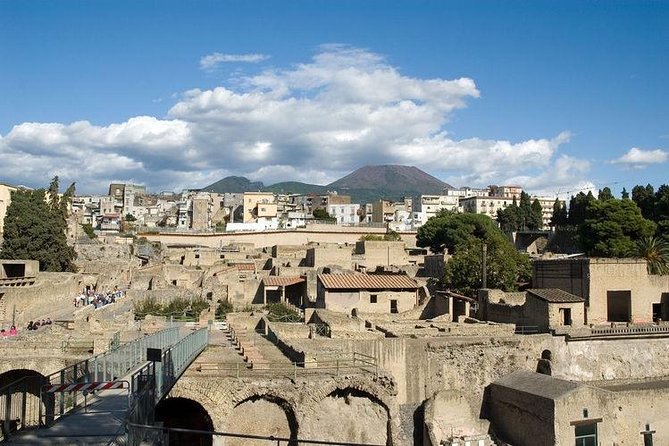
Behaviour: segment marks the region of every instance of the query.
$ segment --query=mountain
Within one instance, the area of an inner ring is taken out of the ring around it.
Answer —
[[[258,191],[264,190],[265,185],[261,182],[252,182],[248,179],[244,177],[230,176],[222,179],[201,189],[203,192],[226,193]]]
[[[282,182],[267,186],[260,182],[252,182],[244,177],[226,177],[200,190],[221,193],[229,192],[262,191],[269,191],[277,193],[313,194],[324,194],[328,191],[335,191],[343,195],[350,195],[353,203],[368,203],[381,199],[387,199],[397,201],[405,197],[414,197],[414,200],[425,194],[440,194],[445,187],[451,186],[413,166],[389,165],[365,166],[336,181],[325,186],[296,182]]]
[[[326,194],[329,189],[327,186],[315,185],[305,183],[288,181],[290,182],[284,182],[278,183],[265,187],[264,190],[279,193],[308,194],[312,193],[317,195]]]
[[[350,174],[328,185],[328,189],[335,190],[342,194],[358,197],[354,202],[369,202],[383,198],[394,200],[399,200],[403,197],[418,197],[425,194],[440,194],[444,187],[451,187],[451,186],[413,166],[392,165],[363,166]]]

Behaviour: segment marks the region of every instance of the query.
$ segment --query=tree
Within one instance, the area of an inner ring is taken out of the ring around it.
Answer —
[[[128,222],[134,222],[137,220],[135,216],[133,214],[129,213],[127,213],[124,218],[125,221]]]
[[[550,225],[556,228],[561,227],[567,224],[568,218],[567,210],[566,209],[566,205],[557,198],[556,199],[553,205],[553,213],[551,218]]]
[[[516,232],[520,229],[521,225],[521,219],[520,210],[516,203],[515,197],[512,204],[512,205],[505,207],[507,208],[497,210],[497,221],[500,226],[501,230],[506,233]]]
[[[486,266],[487,288],[497,288],[507,291],[517,290],[518,283],[528,281],[531,276],[531,265],[529,257],[525,254],[518,252],[515,247],[501,234],[485,241],[487,247]],[[482,265],[482,253],[484,240],[473,237],[460,246],[457,253],[447,262],[443,281],[445,286],[452,290],[465,295],[474,296],[476,292],[482,285],[481,281]]]
[[[503,234],[490,217],[481,214],[465,213],[462,214],[444,210],[439,212],[418,229],[416,238],[418,247],[429,247],[432,252],[439,253],[447,249],[449,253],[456,253],[459,245],[463,244],[472,238],[477,238],[486,239],[492,234],[498,234],[504,237]]]
[[[636,185],[632,190],[632,200],[637,204],[641,211],[642,216],[647,219],[654,220],[654,204],[655,202],[654,189],[652,185],[648,184],[647,186]]]
[[[576,196],[572,196],[570,200],[568,220],[568,223],[573,226],[577,226],[583,223],[586,217],[586,211],[590,203],[596,201],[591,191],[587,195],[580,191]]]
[[[0,254],[0,258],[11,259],[30,259],[39,261],[40,271],[77,271],[74,262],[77,254],[72,247],[67,244],[66,232],[67,226],[67,211],[71,198],[74,194],[74,184],[70,186],[62,197],[58,197],[58,177],[55,177],[47,192],[43,189],[33,190],[19,190],[12,192],[10,205],[7,209],[4,224],[4,241]]]
[[[600,201],[604,201],[609,200],[614,198],[612,194],[611,189],[608,187],[604,187],[603,189],[599,190],[598,195],[598,200]]]
[[[649,274],[658,275],[664,275],[669,274],[669,243],[662,239],[655,237],[645,237],[638,241],[636,255],[641,258],[644,258],[647,262],[647,266]]]
[[[624,199],[628,199],[631,197],[624,186],[621,193],[621,198]]]
[[[636,242],[644,237],[648,237],[654,234],[656,227],[655,223],[643,217],[639,208],[634,201],[613,199],[605,201],[596,201],[589,204],[587,208],[585,222],[578,228],[578,238],[581,246],[589,256],[614,257],[632,257],[636,251]]]
[[[528,220],[527,227],[530,230],[541,230],[543,227],[543,210],[541,204],[537,198],[532,203]]]
[[[323,208],[317,208],[313,210],[313,216],[315,219],[322,220],[335,220],[335,218],[330,216],[327,211]]]

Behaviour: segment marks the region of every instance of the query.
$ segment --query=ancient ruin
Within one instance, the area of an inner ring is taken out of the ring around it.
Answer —
[[[170,384],[169,393],[156,404],[154,418],[166,428],[184,428],[170,433],[169,444],[268,444],[266,440],[204,434],[200,431],[279,438],[377,445],[527,445],[574,444],[595,438],[599,444],[636,445],[651,435],[655,445],[669,443],[669,377],[669,326],[665,322],[669,282],[649,277],[638,263],[595,259],[536,262],[532,288],[516,294],[481,289],[478,301],[435,289],[432,277],[443,269],[443,257],[419,255],[403,242],[363,241],[339,244],[311,235],[309,244],[278,244],[262,234],[244,235],[244,241],[217,246],[208,239],[200,245],[192,235],[187,243],[176,243],[173,235],[130,238],[112,236],[77,244],[79,273],[43,273],[30,262],[2,262],[0,272],[0,321],[7,334],[13,325],[18,333],[0,339],[0,411],[5,442],[20,444],[45,441],[35,426],[59,422],[58,404],[76,413],[102,396],[103,392],[85,396],[81,392],[46,394],[44,384],[17,388],[19,381],[67,383],[53,374],[100,353],[115,351],[127,343],[175,326],[182,334],[207,332],[207,345]],[[30,321],[40,321],[38,329],[27,330]],[[68,379],[82,384],[76,373]],[[67,444],[67,432],[57,437]]]

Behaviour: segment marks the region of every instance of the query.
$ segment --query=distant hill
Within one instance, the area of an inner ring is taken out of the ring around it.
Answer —
[[[265,186],[262,182],[252,182],[245,177],[234,176],[230,176],[222,179],[201,189],[201,190],[206,192],[223,193],[245,192],[254,191],[259,191],[263,190]]]
[[[264,190],[278,193],[307,194],[311,194],[312,193],[317,195],[324,194],[329,190],[327,186],[315,185],[305,183],[288,181],[290,182],[284,182],[278,183],[268,186],[267,185]]]
[[[335,190],[342,194],[358,197],[354,202],[370,202],[383,198],[397,201],[406,196],[417,197],[428,194],[440,194],[444,187],[452,187],[446,183],[413,166],[392,165],[363,166],[350,174],[328,185],[328,189]]]
[[[350,195],[353,203],[369,203],[380,199],[399,200],[403,197],[408,196],[416,198],[426,194],[438,194],[442,192],[443,188],[451,186],[413,166],[388,165],[365,166],[336,181],[325,186],[296,182],[282,182],[267,186],[260,182],[252,182],[244,177],[227,177],[201,189],[203,191],[223,193],[228,192],[239,192],[263,190],[278,193],[313,194],[324,194],[328,191],[335,191],[343,195]]]

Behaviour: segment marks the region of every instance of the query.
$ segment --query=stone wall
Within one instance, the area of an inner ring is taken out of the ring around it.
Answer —
[[[353,244],[366,234],[374,234],[383,235],[387,232],[385,228],[346,227],[334,225],[324,225],[320,227],[315,225],[307,228],[298,228],[294,230],[282,230],[259,232],[237,232],[210,234],[166,233],[159,234],[151,233],[138,234],[150,241],[155,241],[171,245],[185,244],[207,246],[215,248],[221,246],[242,243],[249,243],[256,247],[270,247],[276,245],[306,245],[311,242],[324,243],[349,243]],[[416,238],[416,232],[400,232],[401,236],[408,246],[415,246]]]
[[[29,320],[45,317],[60,309],[73,306],[73,298],[80,293],[86,285],[94,285],[98,281],[96,276],[74,273],[59,273],[39,272],[34,285],[23,287],[4,287],[1,292],[4,293],[3,299],[5,306],[5,315],[0,314],[5,325],[11,321],[14,313],[14,307],[16,311],[16,325],[20,328],[26,325]]]

